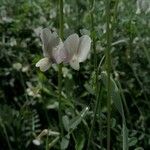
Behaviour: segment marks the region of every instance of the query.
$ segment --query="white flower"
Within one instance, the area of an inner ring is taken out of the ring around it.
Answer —
[[[136,14],[140,14],[142,12],[146,13],[146,14],[150,12],[150,0],[137,0],[136,3],[137,11],[136,9]]]
[[[37,138],[38,139],[35,139],[32,141],[34,145],[38,146],[41,145],[41,140]]]
[[[63,62],[63,59],[64,61],[66,55],[64,49],[62,48],[64,48],[63,44],[61,40],[58,36],[56,32],[53,31],[48,29],[49,28],[46,28],[42,29],[40,33],[40,37],[42,41],[42,46],[44,58],[43,58],[36,63],[36,67],[39,67],[41,71],[45,71],[49,69],[52,63],[56,63],[58,64],[62,62]]]
[[[13,66],[13,68],[17,70],[18,71],[22,68],[22,64],[20,63],[14,63]]]
[[[41,59],[36,63],[36,67],[39,67],[42,72],[44,72],[49,69],[51,65],[50,60],[48,57],[46,57]]]
[[[89,53],[91,45],[91,38],[87,35],[83,35],[83,36],[79,38],[80,37],[76,34],[73,34],[68,37],[63,44],[62,40],[58,37],[57,33],[47,28],[40,30],[40,37],[42,41],[43,45],[42,46],[44,58],[43,58],[36,63],[36,67],[39,67],[41,71],[45,71],[49,69],[52,63],[54,63],[59,64],[63,62],[65,63],[69,63],[73,69],[78,70],[80,69],[79,63],[85,61]]]
[[[65,41],[64,44],[64,48],[66,52],[66,59],[63,61],[70,64],[73,69],[78,70],[79,70],[80,66],[79,67],[79,63],[85,61],[89,53],[91,45],[91,39],[88,35],[84,35],[79,38],[80,37],[76,34],[74,34],[70,35]]]

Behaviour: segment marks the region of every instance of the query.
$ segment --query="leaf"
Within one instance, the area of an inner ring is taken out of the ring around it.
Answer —
[[[65,150],[68,146],[69,145],[70,135],[68,133],[66,136],[62,138],[61,145],[61,150]]]
[[[123,130],[122,128],[123,134],[123,150],[128,150],[128,130],[124,121],[123,126]]]
[[[81,122],[84,117],[87,113],[88,109],[88,107],[85,107],[87,108],[83,109],[79,116],[77,116],[74,118],[70,120],[70,124],[69,127],[71,130],[74,130]]]
[[[140,147],[138,147],[134,150],[144,150],[144,148]]]
[[[136,137],[131,137],[133,138],[130,138],[129,142],[129,146],[133,146],[137,144],[138,141]]]
[[[110,77],[111,87],[111,97],[114,103],[114,104],[122,117],[123,118],[124,118],[124,114],[123,107],[120,94],[119,91],[119,90],[114,80]],[[107,86],[107,78],[108,80],[107,73],[106,72],[102,72],[101,76],[104,84],[105,86],[106,88]]]
[[[69,132],[69,120],[68,115],[67,117],[66,115],[62,117],[62,120],[65,130]]]
[[[122,121],[123,125],[122,129],[123,135],[123,150],[128,150],[128,130],[126,126],[126,122],[124,112],[123,106],[121,98],[119,89],[118,89],[117,85],[113,79],[114,78],[110,77],[111,87],[111,97],[113,101],[115,106],[119,112],[122,117]],[[101,76],[104,86],[107,87],[108,77],[106,72],[104,70],[101,74]]]
[[[95,91],[94,93],[94,90],[90,84],[86,83],[85,82],[84,86],[87,91],[91,94],[94,95]]]
[[[85,142],[85,137],[83,133],[81,131],[81,133],[77,135],[76,143],[75,148],[75,150],[83,150],[83,149]]]

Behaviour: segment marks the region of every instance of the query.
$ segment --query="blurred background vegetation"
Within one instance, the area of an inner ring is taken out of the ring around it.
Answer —
[[[45,149],[46,143],[49,143],[55,138],[51,137],[43,137],[41,146],[36,146],[32,142],[43,129],[49,129],[53,131],[59,131],[58,120],[58,97],[57,76],[58,68],[54,64],[51,69],[44,73],[40,72],[35,66],[36,62],[42,57],[42,52],[41,43],[35,32],[38,27],[47,27],[59,29],[58,10],[58,2],[54,0],[0,0],[0,150],[22,150]],[[142,12],[136,15],[136,0],[120,0],[118,4],[118,14],[111,19],[115,19],[114,24],[111,54],[112,56],[112,75],[115,80],[119,81],[122,91],[122,97],[124,100],[124,107],[127,125],[129,132],[128,138],[129,144],[129,149],[134,150],[149,150],[150,146],[150,67],[150,24],[149,20],[150,14]],[[65,64],[62,69],[63,75],[62,82],[63,86],[62,91],[62,102],[64,118],[74,119],[79,116],[80,112],[88,106],[89,109],[81,123],[76,125],[69,139],[69,144],[67,144],[66,149],[71,150],[75,149],[80,150],[85,149],[89,130],[93,116],[95,101],[95,96],[94,92],[95,88],[95,74],[94,67],[93,50],[91,50],[91,55],[87,61],[81,64],[80,72],[75,71]],[[104,0],[95,0],[94,11],[92,11],[92,5],[90,0],[64,0],[64,38],[75,32],[80,35],[85,34],[92,34],[92,39],[94,39],[98,63],[103,59],[106,43],[106,23]],[[102,102],[101,111],[101,122],[99,122],[99,115],[97,117],[94,128],[93,140],[91,145],[91,150],[106,148],[106,116],[107,112],[106,101],[106,90],[104,86],[101,95]],[[121,117],[112,104],[111,119],[111,149],[118,150],[122,149],[122,138],[121,128],[122,124]],[[113,14],[115,7],[115,0],[111,0],[111,13]],[[59,142],[54,145],[52,149],[59,149]],[[102,124],[102,136],[99,130],[99,124]],[[91,20],[91,13],[93,14],[94,21]],[[101,137],[102,144],[101,146],[99,137]]]

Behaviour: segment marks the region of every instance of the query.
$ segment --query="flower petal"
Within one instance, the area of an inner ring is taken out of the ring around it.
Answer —
[[[140,5],[141,7],[142,1],[141,0],[137,0],[136,3],[137,11],[136,9],[136,14],[140,14],[141,12]]]
[[[37,37],[38,36],[39,37],[42,31],[42,27],[38,27],[34,29],[34,31]]]
[[[59,64],[64,61],[65,61],[67,57],[67,53],[65,49],[64,50],[64,46],[63,42],[60,42],[60,43],[57,47],[53,49],[53,55],[52,53],[54,61],[58,64]]]
[[[58,36],[56,32],[54,32],[47,28],[45,28],[41,30],[40,38],[41,38],[43,45],[43,53],[44,57],[48,57],[50,58],[52,54],[52,49],[56,47],[59,43],[60,42],[60,38]]]
[[[38,139],[35,139],[32,141],[34,145],[38,145],[37,146],[41,145],[41,140],[37,138]]]
[[[36,63],[36,67],[39,67],[42,72],[44,72],[50,68],[51,64],[49,58],[46,57],[41,59]]]
[[[77,59],[73,59],[69,62],[71,67],[76,70],[79,70],[80,66],[78,60]]]
[[[85,61],[89,53],[91,45],[91,38],[87,35],[82,35],[84,36],[80,37],[80,39],[78,51],[77,55],[79,63],[80,62],[81,62]]]
[[[66,39],[64,43],[64,47],[67,53],[66,63],[67,62],[69,62],[72,58],[73,56],[77,54],[77,51],[79,43],[79,36],[77,34],[73,34],[71,35]]]

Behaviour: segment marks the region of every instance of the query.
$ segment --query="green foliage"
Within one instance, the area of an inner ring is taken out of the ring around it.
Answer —
[[[90,150],[101,149],[106,149],[107,145],[106,141],[107,137],[106,133],[107,129],[107,104],[106,100],[107,94],[107,87],[106,89],[107,78],[105,61],[106,37],[106,24],[105,1],[100,1],[96,0],[92,8],[92,1],[76,0],[77,1],[64,0],[64,39],[75,32],[80,35],[87,34],[92,36],[92,45],[90,57],[87,61],[81,64],[81,68],[78,72],[71,69],[68,65],[64,64],[62,68],[62,84],[61,99],[62,107],[63,137],[60,138],[58,110],[59,106],[58,95],[58,83],[57,78],[58,70],[58,66],[53,65],[50,70],[44,73],[40,72],[35,66],[36,62],[42,57],[42,52],[41,43],[34,30],[39,27],[46,27],[55,28],[59,32],[58,2],[53,0],[0,0],[0,85],[0,150],[12,150],[57,149],[68,149],[82,150],[86,149],[93,118],[95,117],[95,121],[93,125],[93,134],[91,138]],[[111,71],[111,96],[112,100],[111,107],[111,137],[110,141],[112,150],[118,150],[126,147],[128,142],[129,149],[138,150],[149,149],[150,141],[150,130],[149,126],[150,118],[149,112],[150,106],[150,52],[149,45],[150,41],[149,20],[150,13],[147,14],[143,13],[136,15],[136,1],[120,0],[116,12],[116,0],[111,0],[111,8],[110,8],[112,28],[112,41],[110,50],[112,59],[111,62],[112,66]],[[55,134],[41,137],[41,146],[34,145],[32,141],[37,138],[43,129],[53,130]],[[97,89],[98,87],[98,98],[100,102],[94,112],[97,96]],[[95,69],[96,64],[98,67],[98,75]],[[97,64],[95,62],[95,56],[96,54]],[[127,137],[127,127],[128,129],[128,140]]]

